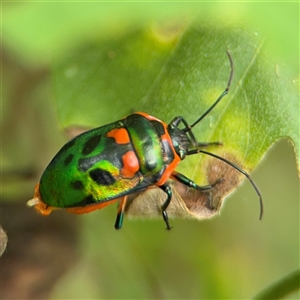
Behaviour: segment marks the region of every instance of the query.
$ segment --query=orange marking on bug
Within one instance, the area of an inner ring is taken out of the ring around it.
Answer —
[[[115,199],[103,202],[93,204],[85,206],[86,207],[76,207],[66,208],[66,211],[70,213],[79,214],[89,213],[95,210],[104,208],[105,207],[114,203],[115,202],[120,200],[120,198],[116,198],[118,199]]]
[[[53,210],[57,208],[48,205],[43,201],[40,193],[39,186],[39,182],[35,187],[34,198],[28,201],[27,204],[29,206],[34,206],[35,209],[41,214],[45,216],[49,215],[52,211]]]
[[[139,161],[134,151],[128,151],[123,155],[122,159],[123,165],[123,169],[122,167],[121,172],[122,176],[127,177],[125,178],[130,178],[134,177],[134,176],[139,169],[140,167]]]
[[[53,207],[48,205],[41,201],[34,207],[40,214],[41,214],[45,216],[49,215],[53,210],[59,209],[60,208]]]
[[[174,160],[169,164],[162,175],[160,179],[156,184],[158,186],[159,186],[165,183],[170,177],[172,173],[175,169],[181,160],[179,156],[177,154],[173,146],[171,148],[173,152],[174,156]],[[162,123],[165,128],[165,134],[161,136],[161,139],[168,142],[171,146],[172,145],[172,141],[167,131],[167,126],[163,121]]]
[[[180,158],[176,159],[176,156],[175,158],[169,166],[168,165],[165,171],[162,175],[160,179],[155,185],[160,186],[164,184],[170,177],[172,173],[175,169],[180,161],[181,161]]]
[[[114,138],[117,144],[125,144],[130,143],[130,139],[127,130],[124,128],[117,128],[119,129],[114,129],[110,131],[107,133],[107,137],[109,137]]]

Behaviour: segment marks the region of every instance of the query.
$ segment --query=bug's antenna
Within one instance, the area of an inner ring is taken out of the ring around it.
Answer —
[[[263,216],[264,207],[261,193],[259,189],[248,173],[243,170],[239,167],[233,163],[224,158],[210,152],[205,151],[205,150],[198,149],[194,149],[189,151],[189,155],[191,154],[202,153],[211,156],[220,160],[226,163],[244,175],[250,182],[252,186],[256,192],[259,198],[260,210],[259,220],[261,220]]]
[[[209,114],[210,112],[220,101],[228,92],[229,91],[232,80],[233,79],[234,67],[233,61],[231,55],[229,51],[226,51],[227,54],[229,59],[231,69],[230,74],[227,85],[225,89],[218,98],[209,109],[205,112],[191,125],[190,125],[182,130],[185,132],[187,132],[189,131],[197,124]]]

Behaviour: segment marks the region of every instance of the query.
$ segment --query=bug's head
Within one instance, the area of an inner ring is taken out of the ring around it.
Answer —
[[[181,160],[183,160],[187,154],[189,149],[191,145],[191,141],[187,134],[176,126],[171,123],[171,124],[168,125],[168,132],[172,140],[173,146],[178,156],[179,156]]]

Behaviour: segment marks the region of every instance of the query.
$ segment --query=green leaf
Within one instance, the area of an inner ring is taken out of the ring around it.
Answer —
[[[54,68],[54,85],[57,98],[58,111],[61,122],[64,127],[72,125],[97,126],[111,122],[135,111],[149,109],[149,103],[144,106],[141,99],[147,95],[153,83],[168,59],[176,43],[183,24],[172,27],[163,28],[154,26],[150,26],[140,30],[126,31],[120,36],[91,44],[63,58]]]
[[[135,111],[144,111],[169,123],[175,115],[183,115],[189,123],[194,122],[214,101],[222,92],[226,86],[230,70],[229,62],[225,51],[229,50],[234,61],[234,78],[229,93],[213,111],[199,124],[194,128],[194,132],[199,141],[221,141],[224,145],[212,151],[233,161],[248,172],[256,166],[273,143],[281,138],[288,138],[293,145],[299,162],[299,104],[297,94],[297,86],[284,66],[273,62],[265,52],[265,39],[256,32],[230,25],[219,27],[193,22],[188,25],[179,22],[166,25],[157,24],[123,32],[120,36],[90,44],[60,59],[54,67],[54,86],[57,97],[58,112],[63,128],[73,125],[100,126],[119,119]],[[197,181],[205,181],[204,171],[217,167],[209,166],[211,159],[198,155],[181,164],[180,168]],[[221,168],[218,176],[224,176]]]
[[[257,300],[278,299],[283,299],[287,297],[289,295],[295,292],[300,290],[300,270],[298,269],[283,278],[265,289],[253,298],[253,299]]]
[[[155,20],[163,20],[173,14],[184,14],[189,15],[199,9],[197,3],[192,3],[187,6],[183,3],[174,4],[170,3],[154,3],[114,2],[86,2],[62,1],[64,2],[32,1],[36,3],[29,5],[26,3],[19,3],[12,5],[8,2],[4,2],[2,8],[3,12],[2,16],[3,38],[6,47],[11,51],[16,54],[21,61],[29,66],[43,64],[49,61],[50,57],[56,57],[65,50],[72,50],[77,46],[85,44],[89,41],[121,34],[125,29],[134,28],[136,24],[140,25]],[[211,10],[211,7],[206,7],[206,10]]]

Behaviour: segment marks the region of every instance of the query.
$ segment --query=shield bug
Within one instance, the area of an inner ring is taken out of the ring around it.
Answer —
[[[171,229],[168,218],[167,209],[172,199],[172,190],[167,182],[170,179],[177,181],[189,188],[202,191],[208,191],[223,180],[222,177],[211,185],[200,186],[184,175],[174,170],[178,164],[187,156],[201,153],[209,155],[226,163],[247,177],[259,197],[260,203],[260,218],[262,217],[263,209],[262,197],[258,188],[249,175],[235,164],[215,154],[202,150],[208,145],[220,145],[220,142],[204,143],[198,142],[193,133],[193,128],[206,117],[228,92],[232,81],[234,69],[231,54],[227,52],[230,64],[230,73],[226,88],[217,99],[191,126],[182,116],[176,117],[168,124],[148,114],[141,112],[135,113],[115,122],[90,130],[79,135],[64,145],[51,161],[41,176],[40,182],[36,185],[34,198],[28,201],[28,206],[34,206],[42,215],[49,215],[54,208],[64,208],[69,212],[80,214],[102,208],[115,202],[120,201],[119,207],[115,224],[116,229],[121,229],[128,195],[143,191],[154,186],[158,187],[164,191],[166,198],[160,209],[167,228]],[[179,128],[180,124],[184,128]]]

